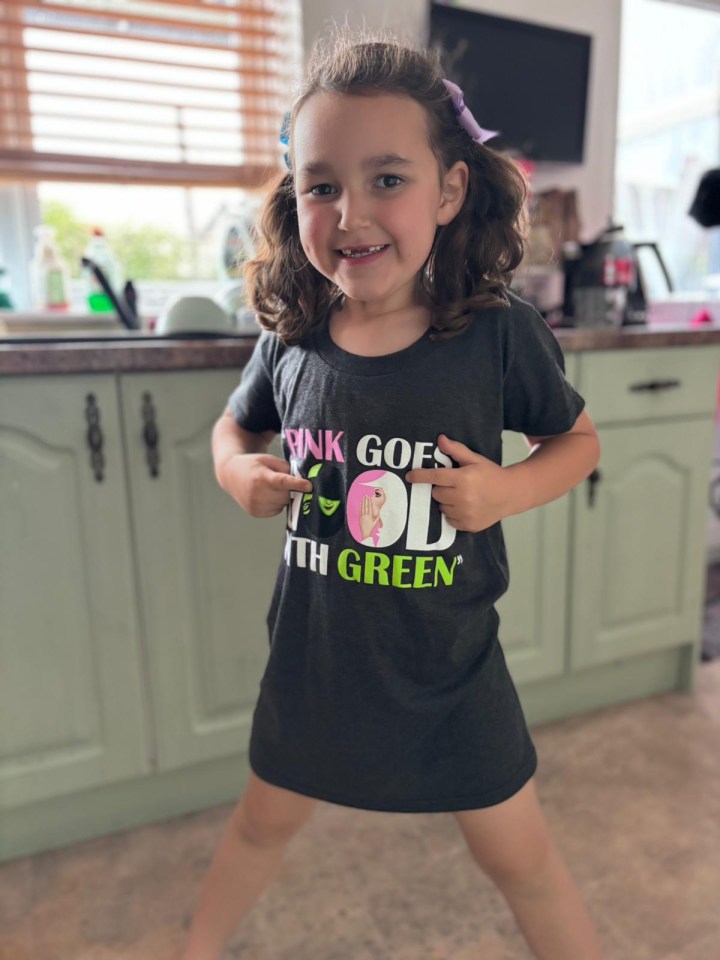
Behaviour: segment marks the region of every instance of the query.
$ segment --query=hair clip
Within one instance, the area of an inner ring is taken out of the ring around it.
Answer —
[[[290,127],[291,121],[291,112],[287,111],[284,115],[281,126],[280,133],[280,142],[287,147],[289,146]],[[283,159],[288,170],[292,169],[288,150],[283,153]]]
[[[501,131],[494,131],[486,130],[479,126],[473,115],[469,109],[465,104],[463,91],[460,87],[447,79],[443,79],[442,81],[450,93],[454,109],[460,124],[472,138],[476,142],[481,144],[490,139],[498,135]]]

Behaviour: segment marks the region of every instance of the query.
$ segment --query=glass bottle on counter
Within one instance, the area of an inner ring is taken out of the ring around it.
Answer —
[[[35,239],[34,255],[30,265],[31,293],[33,308],[43,310],[67,310],[70,304],[70,278],[67,266],[58,252],[55,242],[55,228],[45,224],[41,224],[34,229]]]

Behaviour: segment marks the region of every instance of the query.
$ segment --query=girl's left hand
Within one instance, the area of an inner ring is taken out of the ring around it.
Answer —
[[[444,434],[440,434],[437,443],[441,451],[460,464],[459,468],[420,468],[409,471],[405,476],[406,482],[433,483],[432,494],[450,525],[458,529],[474,533],[484,530],[509,515],[509,500],[508,479],[503,467],[472,450],[461,442],[448,439]]]

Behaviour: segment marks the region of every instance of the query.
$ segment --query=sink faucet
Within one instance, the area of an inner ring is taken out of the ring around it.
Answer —
[[[122,301],[117,297],[100,267],[90,258],[82,257],[81,262],[83,266],[91,270],[109,299],[125,327],[130,330],[139,329],[140,325],[133,303],[128,302],[128,285],[125,286],[126,294]]]

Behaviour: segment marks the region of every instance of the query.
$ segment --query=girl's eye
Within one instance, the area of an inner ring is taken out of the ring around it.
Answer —
[[[392,188],[397,186],[404,181],[399,176],[386,174],[381,176],[377,179],[380,181],[385,181],[382,185],[385,188]],[[393,181],[395,182],[388,183],[387,181]]]
[[[314,196],[325,196],[329,195],[329,191],[333,189],[331,185],[327,184],[320,184],[314,186],[310,188],[309,193]]]

